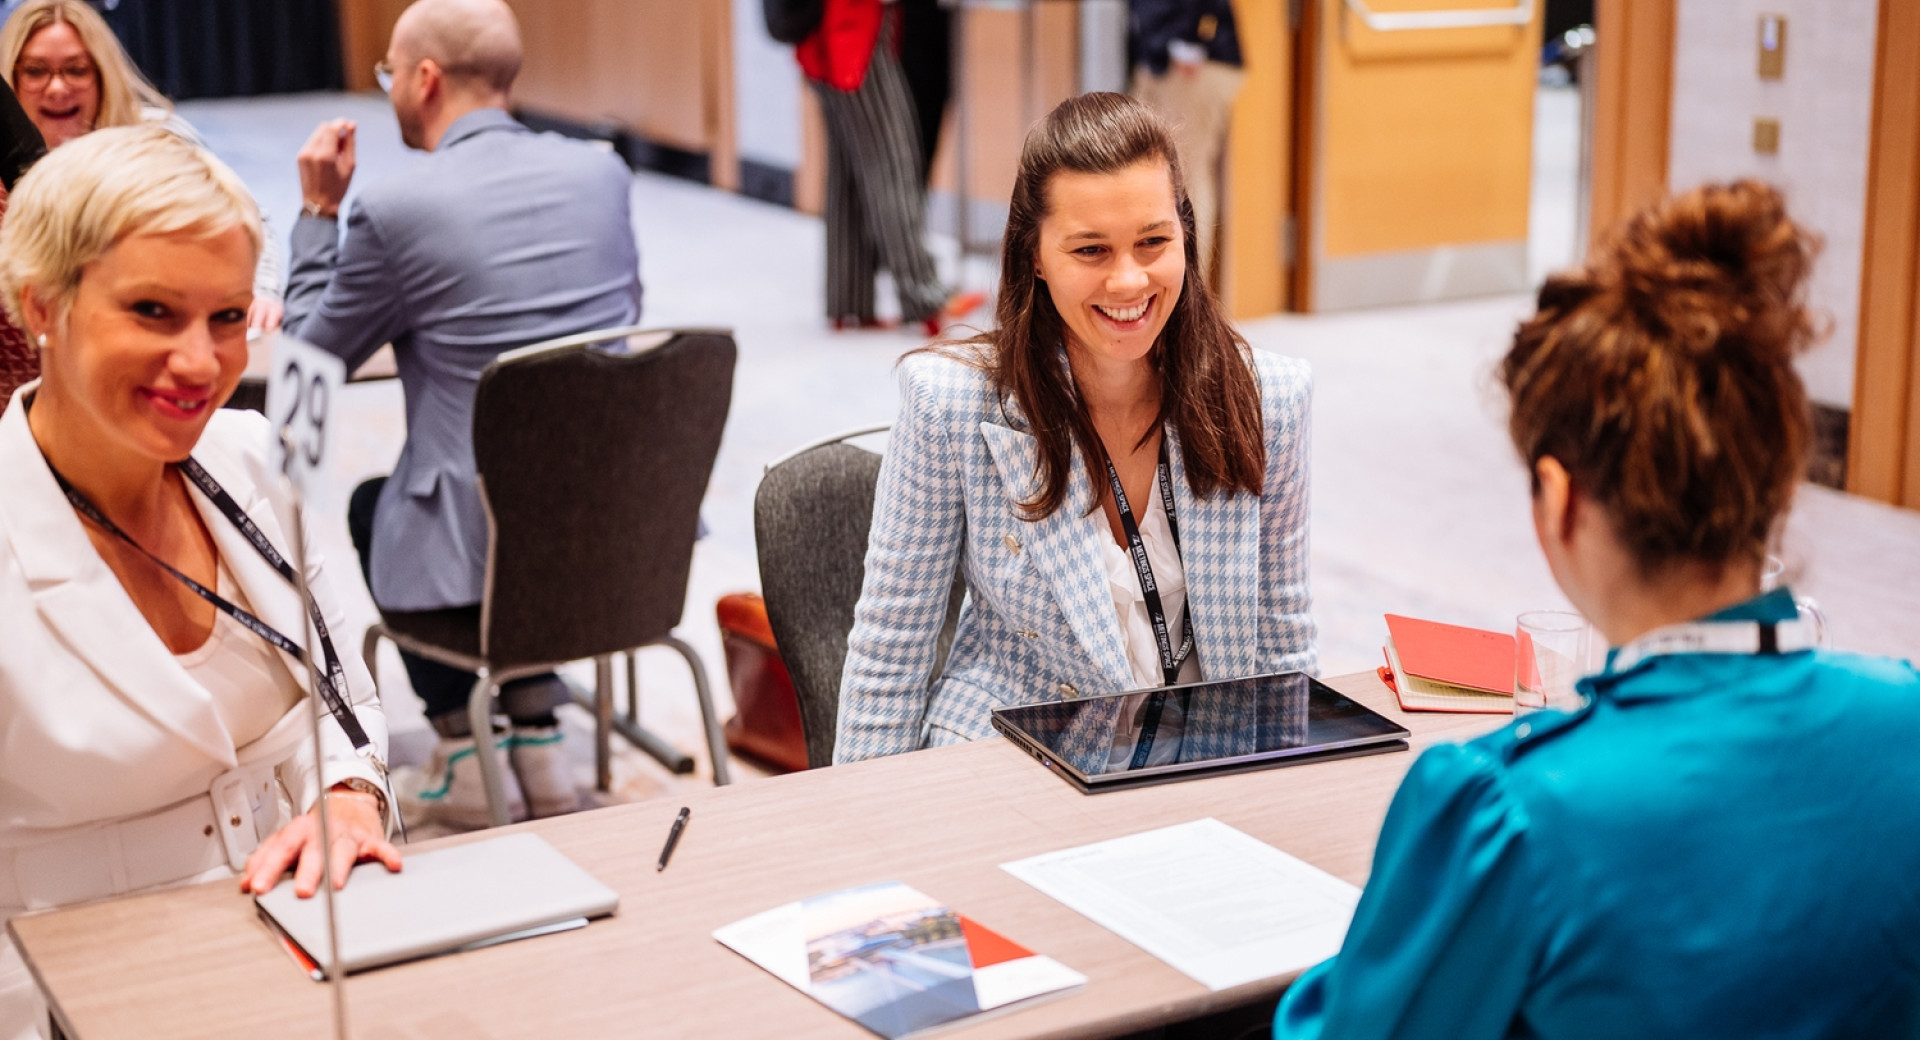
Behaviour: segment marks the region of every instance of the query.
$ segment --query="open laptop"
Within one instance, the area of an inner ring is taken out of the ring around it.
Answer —
[[[616,910],[619,896],[536,835],[523,833],[405,856],[403,871],[394,874],[378,863],[359,864],[335,899],[343,968],[348,974],[384,965],[584,926],[589,919],[609,915]],[[255,900],[261,914],[312,978],[322,978],[331,959],[324,900],[319,894],[303,900],[294,894],[292,882],[285,881]]]
[[[1085,794],[1235,772],[1408,749],[1409,730],[1303,673],[1291,672],[993,709],[992,726]],[[1150,703],[1155,694],[1164,695],[1158,710]]]

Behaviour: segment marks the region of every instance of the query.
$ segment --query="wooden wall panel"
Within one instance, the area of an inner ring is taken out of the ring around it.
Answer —
[[[514,104],[586,126],[612,124],[657,143],[710,156],[716,185],[732,188],[738,184],[730,0],[509,0],[521,24],[526,57],[514,91]],[[352,89],[375,89],[371,66],[384,55],[394,22],[411,0],[341,0],[341,27],[348,86]]]
[[[728,0],[704,0],[701,6],[702,18],[702,111],[710,165],[710,183],[715,187],[731,191],[740,188],[740,176],[737,126],[732,3]]]
[[[808,214],[819,215],[823,214],[826,173],[826,142],[824,118],[819,101],[811,86],[803,86],[801,97],[802,141],[802,159],[800,167],[795,171],[794,202],[796,209]],[[949,154],[947,166],[951,167],[951,159]]]
[[[345,79],[348,90],[365,91],[378,90],[372,67],[384,57],[394,22],[412,0],[341,0],[339,11]]]
[[[1062,100],[1078,92],[1079,60],[1079,3],[1055,1],[1037,4],[1031,12],[970,8],[959,16],[965,19],[964,70],[956,74],[956,88],[965,90],[969,106],[968,146],[969,194],[972,199],[1004,205],[1010,198],[1021,148],[1028,128]],[[935,191],[954,191],[954,120],[950,116],[931,182]],[[1024,38],[1030,25],[1033,33],[1030,53]],[[1034,67],[1023,73],[1023,64],[1030,55]]]
[[[1322,121],[1313,160],[1319,171],[1323,249],[1329,259],[1478,243],[1527,239],[1531,187],[1533,101],[1539,56],[1540,9],[1529,26],[1385,32],[1371,31],[1338,0],[1322,0],[1321,59],[1314,102]],[[1461,0],[1373,0],[1368,6],[1381,13],[1448,8],[1509,7],[1511,1],[1466,3]]]
[[[514,96],[517,104],[586,125],[612,122],[657,143],[696,152],[709,152],[713,146],[706,91],[713,80],[709,7],[728,0],[511,0],[522,26],[527,55]]]
[[[1904,0],[1882,0],[1880,6],[1854,407],[1850,428],[1848,491],[1885,501],[1920,508],[1920,111],[1920,70],[1912,56],[1920,52],[1920,7]]]
[[[1676,0],[1597,0],[1595,14],[1596,44],[1596,80],[1588,247],[1611,231],[1617,223],[1663,196],[1667,190],[1675,30]]]
[[[1290,190],[1292,75],[1292,40],[1284,5],[1264,0],[1236,0],[1234,11],[1247,74],[1230,126],[1221,243],[1220,293],[1230,316],[1248,318],[1283,310],[1288,306],[1284,240]]]

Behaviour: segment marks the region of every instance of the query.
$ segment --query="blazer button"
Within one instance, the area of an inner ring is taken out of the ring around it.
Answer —
[[[1069,683],[1059,683],[1058,690],[1064,699],[1073,699],[1079,697],[1079,692],[1075,686]]]
[[[203,836],[212,836],[214,832],[214,828],[212,824],[207,824],[203,829]]]
[[[1003,536],[1003,540],[1009,552],[1018,554],[1022,547],[1020,543],[1016,538],[1009,534]]]
[[[241,824],[241,817],[237,815],[230,816],[229,824],[233,827],[238,828]]]
[[[1021,629],[1018,633],[1021,637],[1029,639],[1033,639],[1038,637],[1038,632],[1031,629]]]

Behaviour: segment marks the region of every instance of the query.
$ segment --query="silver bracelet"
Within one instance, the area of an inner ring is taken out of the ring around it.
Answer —
[[[351,792],[371,795],[375,801],[377,810],[384,826],[388,818],[388,804],[385,792],[377,785],[365,779],[354,777],[338,781],[329,789],[329,793],[334,790],[343,788]]]

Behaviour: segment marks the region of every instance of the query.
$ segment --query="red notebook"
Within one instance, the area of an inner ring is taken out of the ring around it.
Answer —
[[[1511,633],[1489,631],[1389,614],[1385,616],[1395,656],[1408,675],[1449,685],[1511,696],[1514,687],[1516,644]]]

